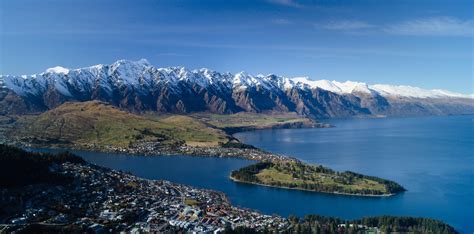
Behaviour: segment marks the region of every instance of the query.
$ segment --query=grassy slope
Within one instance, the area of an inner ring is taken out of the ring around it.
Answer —
[[[219,142],[225,143],[229,140],[227,135],[222,131],[207,125],[207,124],[188,116],[177,115],[158,120],[162,123],[167,124],[174,127],[177,131],[174,132],[173,135],[181,139],[185,140],[187,145],[198,146],[217,146]]]
[[[341,186],[345,189],[360,190],[364,189],[368,189],[378,191],[382,193],[387,193],[385,186],[377,182],[366,179],[358,179],[350,184],[344,184],[334,181],[339,176],[333,175],[329,175],[325,173],[311,173],[310,175],[306,175],[304,179],[302,178],[294,178],[291,171],[280,171],[273,167],[269,169],[265,169],[256,175],[264,184],[270,183],[274,181],[279,181],[285,184],[295,183],[297,186],[301,186],[305,183],[310,184],[321,184],[325,186]],[[298,169],[295,173],[299,173]]]
[[[370,177],[348,172],[339,173],[321,166],[315,166],[302,163],[261,163],[260,165],[247,167],[248,169],[243,168],[232,173],[233,178],[243,182],[248,182],[281,187],[286,187],[324,192],[332,192],[352,194],[377,195],[390,194],[404,191],[392,182],[373,177]]]
[[[223,115],[203,113],[192,115],[195,117],[211,125],[221,129],[259,129],[270,128],[283,125],[290,124],[301,124],[307,126],[311,126],[315,123],[307,118],[301,117],[294,113],[276,113],[270,114],[254,113],[242,112],[234,114]]]
[[[310,126],[314,123],[308,119],[300,117],[293,113],[279,114],[240,113],[228,115],[222,115],[203,113],[189,116],[179,115],[137,115],[120,110],[110,105],[98,101],[80,102],[66,103],[52,110],[45,112],[38,116],[22,116],[16,121],[19,128],[11,136],[42,144],[95,144],[99,146],[107,145],[125,147],[137,141],[145,142],[158,141],[168,145],[179,144],[184,141],[189,146],[217,146],[221,143],[226,143],[231,139],[225,132],[231,133],[242,130],[270,128],[287,124],[300,124],[306,126]]]
[[[76,143],[80,144],[91,143],[99,145],[110,145],[126,147],[131,143],[138,141],[159,141],[165,144],[175,144],[183,141],[190,145],[218,145],[219,142],[227,142],[228,138],[223,131],[205,126],[205,124],[193,118],[184,116],[169,116],[163,119],[152,119],[122,111],[110,105],[95,101],[90,102],[72,103],[66,103],[52,110],[46,112],[31,120],[24,121],[20,123],[21,131],[14,135],[21,137],[27,137],[39,139],[41,141],[55,143]]]

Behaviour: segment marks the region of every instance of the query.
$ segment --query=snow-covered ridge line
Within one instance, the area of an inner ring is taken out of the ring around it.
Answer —
[[[49,87],[53,87],[65,96],[72,96],[67,87],[73,86],[80,90],[90,90],[92,86],[99,85],[107,90],[112,90],[112,86],[120,87],[124,85],[133,87],[138,90],[149,89],[158,85],[166,85],[172,88],[183,82],[198,85],[204,88],[211,86],[218,90],[227,90],[255,88],[263,89],[275,92],[284,92],[293,88],[304,89],[314,89],[318,88],[339,94],[362,94],[379,95],[387,97],[439,98],[474,98],[474,94],[467,95],[438,89],[430,90],[410,86],[381,84],[369,85],[365,83],[349,81],[343,82],[324,80],[312,80],[308,77],[295,77],[291,78],[274,75],[252,75],[242,72],[234,74],[228,73],[221,73],[205,68],[193,70],[189,70],[183,67],[175,67],[159,68],[152,66],[145,58],[137,61],[119,60],[112,64],[108,65],[101,64],[89,67],[74,69],[69,69],[62,67],[49,68],[44,72],[39,74],[18,76],[0,75],[0,86],[10,89],[22,96],[42,94]]]

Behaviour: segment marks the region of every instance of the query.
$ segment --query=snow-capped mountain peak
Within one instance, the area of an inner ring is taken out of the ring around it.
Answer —
[[[48,73],[56,73],[65,74],[69,73],[69,69],[59,66],[57,66],[55,67],[49,68],[45,71]]]
[[[342,95],[349,94],[363,94],[417,98],[473,98],[474,95],[465,95],[444,90],[428,90],[410,86],[381,84],[371,85],[361,82],[347,81],[343,82],[326,80],[313,80],[308,77],[300,77],[288,78],[272,74],[266,75],[252,75],[245,72],[240,72],[235,74],[227,73],[221,73],[205,68],[192,71],[182,67],[155,68],[145,58],[137,61],[125,60],[119,60],[109,65],[101,64],[89,67],[70,70],[60,66],[47,69],[46,72],[30,76],[0,76],[2,86],[6,87],[23,96],[31,94],[37,95],[43,92],[47,87],[52,85],[61,93],[67,96],[71,95],[67,87],[75,87],[81,91],[89,90],[97,84],[105,90],[112,90],[124,85],[133,87],[143,93],[149,92],[148,88],[161,83],[166,84],[174,90],[178,90],[177,85],[181,82],[192,84],[205,88],[212,85],[215,89],[244,90],[253,87],[274,92],[284,92],[293,88],[302,89],[320,89]]]
[[[337,86],[338,86],[342,93],[355,93],[353,92],[367,93],[369,94],[373,92],[374,91],[370,89],[366,83],[360,82],[348,81],[341,83],[342,82],[333,81],[333,83]]]

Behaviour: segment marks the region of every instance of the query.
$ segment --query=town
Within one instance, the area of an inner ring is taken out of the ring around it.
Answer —
[[[199,189],[166,181],[150,180],[140,178],[127,173],[108,169],[85,163],[81,164],[66,162],[54,168],[55,172],[74,177],[74,182],[66,186],[32,185],[22,188],[20,192],[13,189],[0,189],[0,204],[11,212],[18,205],[26,207],[22,212],[12,215],[1,220],[0,231],[12,232],[19,231],[30,226],[26,224],[40,224],[46,227],[72,231],[89,231],[94,233],[111,232],[157,232],[180,231],[212,233],[224,231],[227,227],[233,229],[240,227],[251,228],[257,230],[266,230],[283,231],[290,227],[289,221],[281,217],[265,215],[252,210],[237,208],[231,205],[223,193],[209,190]]]
[[[48,145],[36,144],[8,139],[7,144],[14,145],[23,148],[65,148],[72,150],[82,150],[94,152],[117,153],[121,153],[130,155],[159,156],[181,155],[205,157],[214,157],[237,158],[256,161],[285,162],[300,162],[297,158],[285,155],[281,155],[265,151],[264,150],[240,143],[235,143],[229,146],[222,145],[214,147],[202,147],[190,146],[185,144],[172,146],[166,145],[161,145],[160,142],[141,142],[138,144],[131,145],[128,147],[123,147],[112,145],[98,145],[89,143],[83,144],[61,145]]]

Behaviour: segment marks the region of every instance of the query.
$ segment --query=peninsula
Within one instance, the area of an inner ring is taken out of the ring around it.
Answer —
[[[364,175],[348,171],[344,172],[337,172],[331,169],[321,166],[309,165],[296,160],[295,162],[260,162],[231,172],[230,178],[234,181],[276,187],[338,194],[368,196],[388,196],[405,191],[405,188],[395,182],[371,176]]]

